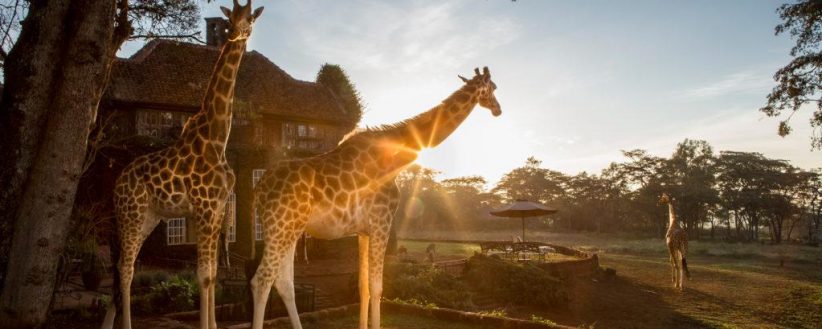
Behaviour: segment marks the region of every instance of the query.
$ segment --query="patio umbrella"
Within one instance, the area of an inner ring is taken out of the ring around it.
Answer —
[[[515,202],[495,210],[490,211],[490,214],[500,217],[521,218],[522,222],[522,238],[525,242],[525,219],[528,217],[542,216],[556,213],[556,210],[539,203],[525,200],[516,200]]]

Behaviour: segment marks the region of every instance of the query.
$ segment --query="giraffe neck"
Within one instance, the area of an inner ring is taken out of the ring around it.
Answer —
[[[447,98],[440,104],[426,112],[405,122],[400,128],[399,134],[404,141],[404,145],[410,149],[418,151],[426,147],[434,147],[438,145],[454,132],[459,125],[464,121],[471,112],[477,103],[477,88],[471,84],[467,84],[455,92]]]
[[[241,61],[246,49],[246,39],[235,41],[228,41],[224,44],[210,79],[207,91],[202,102],[202,106],[198,115],[204,118],[205,126],[196,127],[199,131],[193,133],[205,134],[208,141],[220,143],[223,151],[227,142],[231,127],[232,115],[232,106],[236,79]]]
[[[678,225],[678,220],[677,220],[673,203],[668,203],[669,213],[669,229],[677,228],[679,224]]]

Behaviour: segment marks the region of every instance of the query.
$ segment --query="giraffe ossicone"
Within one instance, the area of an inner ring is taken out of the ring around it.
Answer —
[[[235,182],[235,175],[226,160],[225,149],[230,132],[235,81],[253,24],[263,11],[261,7],[252,12],[251,0],[244,6],[235,1],[233,9],[221,8],[229,20],[228,41],[224,44],[210,79],[200,110],[187,121],[178,141],[168,148],[139,157],[125,168],[115,183],[114,200],[118,241],[112,241],[112,257],[118,258],[115,268],[112,302],[102,325],[104,329],[112,329],[118,308],[122,310],[122,329],[131,329],[130,302],[130,286],[133,278],[135,261],[143,242],[163,218],[182,217],[196,221],[197,235],[197,275],[200,291],[200,329],[216,329],[215,304],[215,286],[217,271],[217,256],[219,235],[224,226],[225,205]]]
[[[422,148],[437,146],[463,122],[477,104],[488,109],[496,116],[501,114],[500,106],[494,95],[495,86],[488,69],[484,68],[482,72],[476,69],[474,78],[464,80],[465,84],[437,106],[417,116],[399,123],[357,132],[344,139],[336,148],[326,153],[312,158],[282,161],[269,168],[255,188],[253,205],[262,222],[265,245],[260,264],[251,282],[254,301],[253,329],[262,329],[265,308],[271,287],[275,287],[283,300],[294,328],[302,329],[296,307],[294,289],[294,255],[297,241],[305,231],[316,238],[331,239],[357,234],[359,241],[360,329],[367,328],[370,304],[371,328],[380,328],[380,300],[382,293],[383,261],[390,229],[399,201],[399,190],[394,180],[398,173],[413,162]]]

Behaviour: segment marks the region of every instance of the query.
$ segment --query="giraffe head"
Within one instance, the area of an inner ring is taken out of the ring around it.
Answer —
[[[500,105],[496,99],[494,93],[496,89],[496,84],[491,79],[490,70],[486,67],[484,67],[482,72],[480,72],[479,68],[475,68],[475,76],[470,79],[460,76],[458,76],[463,82],[476,88],[476,93],[478,96],[478,104],[483,107],[489,109],[494,116],[499,116],[501,113]]]
[[[658,201],[658,204],[661,205],[665,205],[670,204],[673,200],[674,199],[667,194],[668,193],[663,193]]]
[[[252,12],[251,9],[252,7],[251,0],[244,6],[240,5],[238,1],[234,0],[233,10],[223,7],[220,8],[229,21],[228,41],[238,41],[248,39],[251,33],[254,22],[261,14],[264,8],[265,7],[260,7]]]

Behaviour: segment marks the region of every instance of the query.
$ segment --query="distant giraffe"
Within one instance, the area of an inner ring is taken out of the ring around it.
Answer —
[[[682,291],[684,287],[683,271],[686,277],[690,279],[690,274],[687,265],[686,259],[688,244],[687,232],[680,226],[675,213],[675,199],[671,198],[667,193],[663,193],[659,200],[659,204],[666,204],[669,209],[669,224],[666,236],[666,242],[669,252],[672,271],[672,280],[674,287]]]
[[[210,80],[200,111],[186,122],[179,140],[168,148],[139,157],[125,168],[115,183],[114,198],[119,243],[113,241],[112,256],[119,258],[114,275],[113,302],[109,308],[102,327],[108,329],[113,327],[118,303],[123,313],[123,329],[130,329],[130,287],[133,277],[134,263],[143,242],[164,217],[186,217],[197,221],[197,274],[200,290],[200,328],[217,329],[214,311],[218,238],[223,224],[225,207],[229,194],[233,189],[235,177],[225,158],[225,149],[231,128],[233,95],[236,77],[254,21],[261,15],[262,6],[251,13],[251,0],[243,7],[235,0],[233,10],[220,7],[229,20],[228,40],[223,46]]]
[[[489,109],[495,117],[502,113],[494,95],[495,85],[492,81],[489,70],[485,67],[482,73],[477,68],[472,79],[461,78],[466,84],[436,107],[415,117],[397,124],[367,130],[351,135],[332,151],[312,158],[280,162],[266,172],[254,190],[254,209],[259,212],[263,224],[265,245],[261,262],[251,282],[254,301],[253,329],[262,329],[265,307],[272,284],[283,299],[294,329],[302,329],[296,308],[293,282],[295,245],[301,234],[306,230],[313,238],[334,239],[358,233],[359,243],[360,329],[367,328],[370,298],[371,314],[371,328],[380,329],[380,304],[384,257],[391,223],[399,202],[399,190],[394,180],[398,173],[413,162],[422,148],[437,146],[463,122],[477,104]]]

